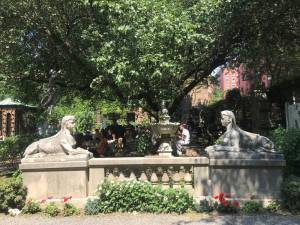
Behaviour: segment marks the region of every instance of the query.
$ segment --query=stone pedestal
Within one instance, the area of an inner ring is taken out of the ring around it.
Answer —
[[[27,197],[38,200],[47,198],[51,196],[55,199],[59,199],[68,196],[72,196],[72,198],[83,198],[87,197],[88,189],[87,185],[88,183],[88,161],[86,157],[79,158],[71,157],[59,157],[59,159],[55,157],[50,158],[35,158],[23,159],[19,167],[22,172],[23,180],[24,184],[28,189],[28,193]]]
[[[285,165],[285,161],[282,156],[278,154],[258,153],[246,154],[248,153],[236,153],[232,152],[228,153],[217,152],[209,154],[209,162],[211,190],[211,196],[219,194],[221,192],[234,196],[240,199],[257,199],[261,200],[276,199],[280,199],[280,195],[282,180],[282,172]]]

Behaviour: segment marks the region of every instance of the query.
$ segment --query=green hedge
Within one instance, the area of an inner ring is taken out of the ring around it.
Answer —
[[[23,187],[23,183],[21,178],[19,174],[18,176],[8,177],[10,178],[4,177],[0,177],[0,212],[7,212],[9,208],[16,208],[21,209],[25,204],[26,197],[27,193],[27,191],[25,187]]]
[[[288,175],[294,174],[295,175],[300,176],[300,130],[294,129],[290,129],[276,128],[271,134],[271,140],[274,142],[275,146],[279,152],[283,153],[286,161],[286,165],[285,172]]]
[[[285,205],[291,212],[296,213],[300,213],[300,177],[292,176],[285,180],[283,184],[282,191],[284,199],[284,203]]]
[[[93,209],[91,213],[96,214],[95,209],[99,211],[98,213],[125,212],[148,212],[152,213],[173,212],[180,214],[186,212],[189,208],[193,207],[193,200],[191,196],[183,189],[174,189],[170,188],[165,190],[158,186],[152,186],[150,183],[144,182],[133,181],[129,182],[122,182],[118,183],[105,181],[98,189],[98,195],[99,199],[88,203],[93,205],[94,207],[86,206],[86,211],[91,208]]]
[[[18,158],[22,157],[23,153],[27,146],[33,142],[35,140],[36,136],[32,135],[16,135],[18,136],[13,136],[5,138],[5,140],[1,142],[0,143],[0,161],[8,162],[12,162]]]

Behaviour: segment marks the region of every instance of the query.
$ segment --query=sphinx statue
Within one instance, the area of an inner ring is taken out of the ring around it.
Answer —
[[[206,147],[205,151],[209,153],[218,151],[237,152],[248,152],[269,153],[276,153],[274,143],[266,137],[262,136],[258,134],[248,132],[243,130],[237,126],[235,117],[234,112],[227,110],[221,112],[221,122],[224,127],[226,127],[226,131],[218,140],[218,144]]]
[[[85,149],[81,148],[74,148],[76,142],[74,138],[71,134],[72,129],[75,127],[75,117],[70,115],[63,117],[61,123],[61,128],[59,132],[53,136],[46,138],[41,139],[29,145],[25,150],[24,154],[24,158],[40,158],[48,156],[56,156],[60,155],[64,156],[82,156],[91,157],[94,155]]]

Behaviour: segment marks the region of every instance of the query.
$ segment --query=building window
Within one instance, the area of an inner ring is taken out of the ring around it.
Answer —
[[[6,118],[6,136],[11,136],[11,114],[9,113],[7,113]]]

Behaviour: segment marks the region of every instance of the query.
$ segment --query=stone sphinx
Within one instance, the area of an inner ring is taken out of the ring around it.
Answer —
[[[53,136],[46,138],[41,139],[29,145],[26,149],[24,153],[24,158],[42,158],[48,156],[76,156],[92,157],[92,153],[82,148],[74,148],[76,142],[74,138],[71,134],[71,132],[75,125],[75,116],[64,116],[61,123],[61,129],[58,133]]]
[[[274,143],[266,137],[262,136],[258,134],[248,132],[243,130],[237,126],[235,116],[232,111],[225,110],[221,112],[221,121],[222,125],[226,127],[226,132],[218,139],[219,143],[215,145],[209,146],[204,150],[209,153],[220,151],[231,152],[244,152],[269,153],[276,153]]]

